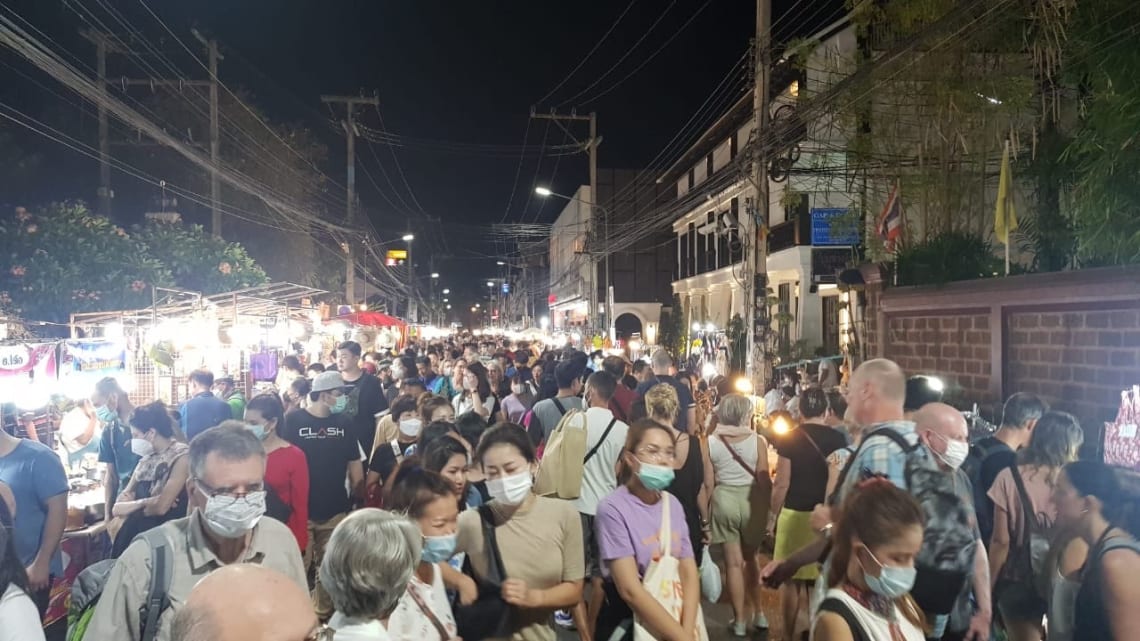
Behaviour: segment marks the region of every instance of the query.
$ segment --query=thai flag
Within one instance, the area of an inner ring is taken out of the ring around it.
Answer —
[[[899,194],[899,187],[897,182],[878,220],[877,233],[884,243],[887,251],[893,251],[898,239],[902,234],[903,219]]]

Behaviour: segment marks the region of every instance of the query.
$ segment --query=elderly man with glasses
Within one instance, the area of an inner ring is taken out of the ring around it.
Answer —
[[[169,588],[162,602],[164,609],[158,614],[155,641],[171,640],[171,622],[180,607],[186,603],[192,589],[203,577],[220,568],[236,563],[253,563],[279,572],[306,591],[307,585],[301,557],[292,534],[285,525],[272,519],[264,519],[266,494],[264,483],[266,456],[261,442],[248,430],[236,425],[224,425],[201,432],[191,443],[189,455],[190,477],[187,483],[190,511],[187,517],[167,522],[155,530],[170,550]],[[151,586],[152,542],[140,537],[131,544],[113,567],[84,638],[140,641],[143,637],[145,606]]]

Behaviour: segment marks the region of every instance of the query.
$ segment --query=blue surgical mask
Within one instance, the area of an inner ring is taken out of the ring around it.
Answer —
[[[117,418],[117,414],[107,406],[103,405],[96,408],[95,411],[97,419],[104,423],[112,423]]]
[[[890,599],[896,599],[908,594],[914,585],[917,571],[914,567],[899,567],[883,565],[868,549],[867,553],[880,568],[880,577],[874,577],[864,569],[864,578],[869,589],[875,593]],[[858,561],[862,568],[862,560]]]
[[[672,467],[661,466],[642,462],[638,473],[638,477],[642,484],[648,489],[654,491],[661,491],[667,488],[671,484],[674,479],[675,473]]]
[[[343,395],[336,398],[336,400],[329,410],[334,414],[338,414],[344,412],[347,406],[348,400],[347,396]]]
[[[453,534],[440,536],[425,536],[421,554],[421,558],[424,562],[431,563],[440,563],[448,561],[454,554],[457,544],[457,534]]]
[[[268,435],[266,427],[264,425],[253,423],[248,423],[246,428],[254,434],[259,440],[264,440]]]

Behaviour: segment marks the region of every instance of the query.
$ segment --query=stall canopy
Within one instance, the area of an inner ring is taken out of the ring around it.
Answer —
[[[407,325],[404,321],[380,312],[370,311],[360,311],[337,317],[327,322],[341,322],[368,327],[403,327]]]

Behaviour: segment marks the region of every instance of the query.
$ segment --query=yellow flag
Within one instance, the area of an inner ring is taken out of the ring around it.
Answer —
[[[1006,141],[1003,152],[1000,173],[994,225],[995,235],[1000,242],[1008,246],[1009,242],[1009,233],[1019,228],[1014,201],[1014,192],[1010,160],[1010,143]]]

